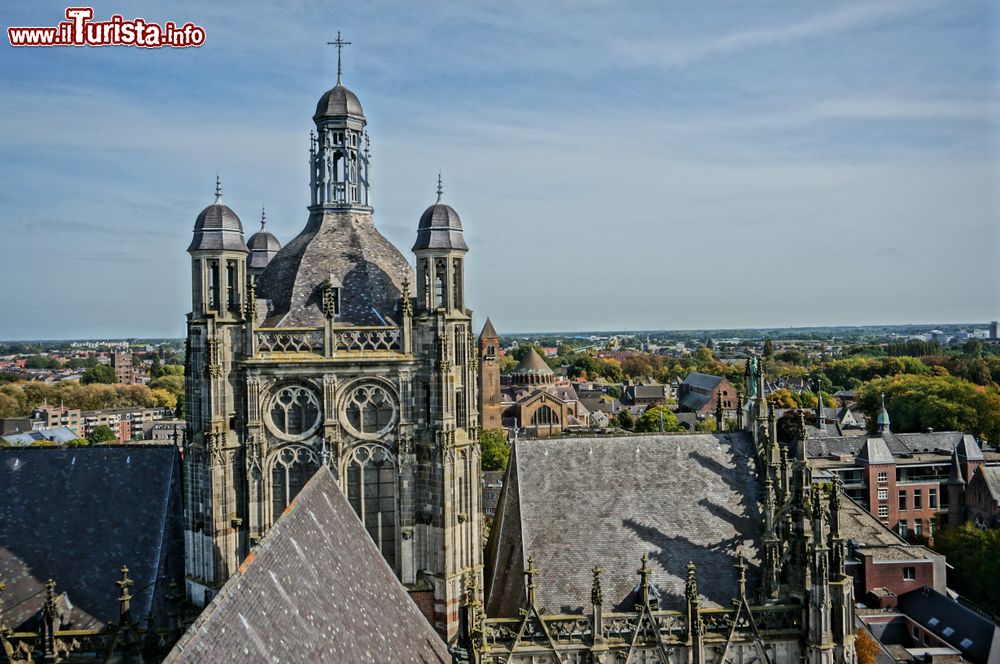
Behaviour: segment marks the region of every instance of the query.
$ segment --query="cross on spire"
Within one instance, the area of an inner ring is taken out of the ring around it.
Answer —
[[[215,202],[217,205],[220,201],[222,196],[221,179],[217,171],[216,181],[215,196]]]
[[[343,46],[351,45],[351,42],[342,40],[340,31],[338,31],[336,40],[327,43],[327,45],[333,45],[337,47],[338,53],[337,85],[341,84],[342,72],[342,65],[341,54]]]
[[[261,228],[262,232],[265,228],[266,224],[266,213],[265,208],[266,207],[262,206],[261,217]]]
[[[442,176],[439,170],[437,185],[437,202],[440,203],[442,197],[443,191]]]

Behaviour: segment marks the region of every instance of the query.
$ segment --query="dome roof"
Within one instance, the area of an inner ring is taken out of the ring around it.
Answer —
[[[262,229],[251,236],[247,242],[248,248],[252,251],[263,251],[276,252],[281,248],[281,244],[275,236],[269,232]]]
[[[201,250],[223,250],[248,252],[243,235],[243,229],[240,219],[232,209],[221,203],[221,184],[217,178],[216,185],[215,202],[204,209],[197,217],[193,231],[192,241],[188,248],[189,252]]]
[[[412,250],[425,249],[454,249],[467,251],[468,247],[464,239],[462,224],[458,213],[450,206],[440,202],[441,193],[439,190],[437,202],[426,209],[419,220],[417,238]]]
[[[364,114],[360,102],[357,96],[338,81],[337,85],[325,93],[319,101],[313,119],[318,122],[321,118],[330,117],[352,116],[364,119]]]
[[[217,202],[206,207],[198,216],[195,223],[194,231],[211,230],[219,230],[243,232],[243,228],[240,219],[232,209],[223,204]]]

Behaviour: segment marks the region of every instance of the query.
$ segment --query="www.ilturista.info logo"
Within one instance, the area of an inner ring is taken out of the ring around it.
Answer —
[[[66,21],[61,21],[56,27],[9,27],[7,31],[10,44],[15,47],[44,46],[134,46],[146,48],[177,47],[198,47],[204,43],[206,36],[204,28],[187,21],[182,27],[171,21],[161,25],[138,18],[127,20],[120,15],[114,15],[107,21],[92,22],[94,11],[89,7],[70,7],[65,10]]]

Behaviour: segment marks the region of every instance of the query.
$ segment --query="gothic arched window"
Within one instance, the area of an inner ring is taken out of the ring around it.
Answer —
[[[560,422],[558,414],[547,405],[543,405],[532,415],[531,422],[532,425],[548,425],[559,424]]]
[[[320,425],[321,408],[316,394],[309,388],[299,385],[285,385],[278,390],[271,399],[269,411],[269,416],[273,431],[283,438],[288,439],[300,439],[311,434]]]
[[[390,429],[396,420],[396,409],[395,400],[386,388],[377,384],[364,384],[353,389],[346,398],[343,412],[344,416],[343,423],[354,434],[360,437],[370,438],[382,435]]]
[[[271,485],[272,523],[277,519],[285,508],[295,497],[319,466],[318,460],[312,450],[306,447],[296,445],[282,448],[273,462],[271,473]]]
[[[364,524],[368,532],[391,567],[396,570],[396,487],[397,473],[392,455],[383,447],[376,445],[364,445],[354,449],[348,463],[346,475],[348,500]]]
[[[439,260],[436,264],[435,277],[435,307],[440,308],[446,307],[446,270],[444,262]]]

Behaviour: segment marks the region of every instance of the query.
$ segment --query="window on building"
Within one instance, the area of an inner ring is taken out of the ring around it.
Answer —
[[[908,566],[903,568],[903,580],[916,580],[915,567]]]
[[[923,525],[921,520],[917,520],[914,524],[914,535],[917,537],[922,537]]]
[[[960,647],[964,650],[968,650],[974,643],[974,641],[968,638],[964,638],[960,643]]]
[[[453,259],[453,307],[457,309],[463,309],[461,288],[462,282],[461,259]]]
[[[396,412],[393,399],[383,387],[378,385],[363,385],[353,390],[346,399],[345,413],[348,425],[354,432],[362,434],[377,434],[383,431],[394,421]]]
[[[877,475],[877,482],[881,484],[882,483],[887,483],[888,477],[888,476],[886,472],[878,472]]]
[[[900,490],[898,493],[898,509],[901,511],[905,511],[907,508],[907,500],[906,491]]]
[[[935,487],[928,490],[928,497],[929,507],[936,510],[939,507],[938,502],[938,491]]]
[[[271,422],[280,433],[290,436],[298,436],[306,434],[319,424],[321,408],[317,396],[309,389],[303,386],[293,385],[286,385],[277,391],[271,402],[270,415]]]
[[[446,278],[444,262],[439,260],[437,263],[435,277],[435,307],[440,308],[446,307]]]
[[[466,405],[465,392],[464,388],[459,388],[456,392],[456,422],[457,426],[464,428],[467,426],[467,409]]]
[[[877,496],[879,500],[888,500],[888,488],[879,488],[877,492]]]
[[[904,538],[908,537],[908,527],[907,522],[903,521],[899,521],[898,526],[897,526],[900,537]]]
[[[923,491],[919,489],[914,491],[913,498],[914,506],[914,510],[922,510],[922,505]]]
[[[880,505],[878,508],[878,514],[880,518],[887,518],[889,514],[888,506],[884,505]]]
[[[356,449],[347,469],[347,486],[348,500],[365,525],[366,529],[391,567],[396,570],[395,530],[396,526],[396,485],[397,475],[393,461],[388,451],[380,446],[363,446]]]
[[[954,633],[954,629],[950,626],[945,628],[942,632],[942,633],[945,637],[949,637],[950,636]]]
[[[237,269],[235,261],[227,261],[226,272],[226,294],[227,308],[231,310],[238,308],[239,304],[237,301],[236,293]]]
[[[271,477],[272,509],[272,522],[278,518],[286,507],[295,497],[319,466],[316,457],[310,449],[298,445],[286,447],[280,451],[272,466]]]
[[[210,310],[218,310],[218,298],[219,276],[219,266],[217,261],[211,261],[209,265],[209,295],[208,302]]]
[[[543,405],[532,415],[531,424],[536,426],[541,425],[556,425],[560,423],[558,414],[547,405]]]

